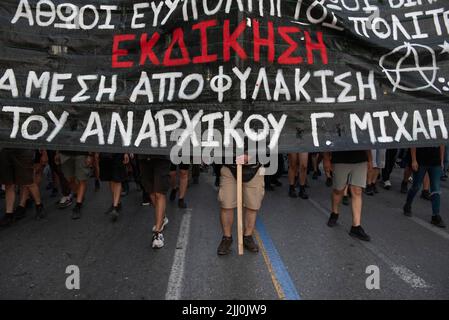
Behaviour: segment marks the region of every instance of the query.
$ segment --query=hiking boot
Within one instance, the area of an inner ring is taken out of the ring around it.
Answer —
[[[335,213],[331,213],[331,214],[327,223],[328,226],[330,227],[334,227],[337,223],[339,215]]]
[[[187,207],[187,205],[184,199],[178,199],[178,208],[182,209],[186,209]]]
[[[308,199],[309,197],[306,191],[305,186],[301,186],[298,195],[301,199]]]
[[[167,224],[168,224],[169,221],[167,217],[164,217],[163,223],[162,227],[160,231],[162,232]],[[156,227],[157,228],[155,224],[152,229],[153,233],[157,232],[156,231]]]
[[[14,212],[14,220],[18,221],[19,220],[23,219],[26,215],[26,208],[22,206],[18,205],[20,206],[17,206]]]
[[[423,190],[421,193],[421,198],[429,201],[431,200],[431,194],[429,190]]]
[[[162,233],[160,232],[156,232],[153,234],[152,241],[152,248],[155,249],[159,249],[163,247],[164,245],[164,238]]]
[[[173,202],[174,201],[175,201],[177,193],[178,190],[176,189],[172,189],[170,193],[169,200]]]
[[[35,206],[35,219],[38,220],[43,219],[45,216],[43,204],[42,203],[40,204]]]
[[[403,212],[405,216],[410,217],[412,216],[412,210],[411,205],[406,203],[403,208]]]
[[[71,217],[73,220],[77,220],[81,218],[81,209],[82,205],[81,203],[77,203],[74,208],[73,208]]]
[[[7,227],[11,225],[14,221],[14,216],[11,212],[10,214],[5,214],[0,220],[0,227]]]
[[[329,178],[326,178],[326,183],[325,183],[327,187],[332,187],[333,183],[333,179],[331,177],[327,177]]]
[[[407,181],[403,181],[401,184],[401,188],[400,192],[404,194],[408,192],[408,183]]]
[[[440,215],[434,215],[433,217],[432,215],[431,224],[432,224],[438,227],[442,228],[446,228],[446,226]]]
[[[369,235],[367,235],[361,226],[357,226],[357,227],[352,226],[350,231],[349,234],[351,236],[360,240],[365,241],[370,241],[371,239]]]
[[[255,242],[252,236],[251,235],[249,236],[244,236],[243,239],[244,249],[245,247],[248,251],[256,253],[259,252],[259,248],[257,244]]]
[[[297,198],[298,196],[296,192],[296,190],[294,186],[290,186],[289,189],[289,197],[293,198]]]
[[[231,249],[232,241],[233,243],[232,237],[226,237],[224,235],[217,250],[217,254],[220,255],[227,255],[231,253]]]

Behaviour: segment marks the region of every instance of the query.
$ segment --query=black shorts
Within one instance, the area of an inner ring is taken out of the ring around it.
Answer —
[[[156,159],[139,159],[139,163],[141,174],[141,182],[144,188],[147,193],[158,193],[165,194],[169,191],[170,181],[169,175],[170,171],[170,161],[165,159]]]
[[[123,162],[123,158],[124,158],[123,154],[100,154],[99,162],[100,176],[100,181],[122,182],[126,181],[127,177],[127,173],[126,166]]]
[[[180,171],[181,170],[185,170],[186,171],[190,169],[190,165],[189,164],[185,164],[181,163],[182,164],[177,165],[173,163],[171,163],[170,166],[170,171],[173,172],[171,171],[176,171],[179,166]]]
[[[0,152],[0,184],[11,185],[30,185],[34,183],[34,150],[10,149],[2,149]]]

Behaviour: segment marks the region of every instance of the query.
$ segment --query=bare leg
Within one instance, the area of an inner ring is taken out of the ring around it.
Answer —
[[[221,208],[221,211],[220,216],[223,234],[226,237],[231,237],[232,235],[232,229],[234,218],[234,209],[227,209]]]
[[[253,235],[253,234],[255,227],[257,216],[257,211],[246,208],[245,209],[245,219],[244,232],[244,236],[249,236]]]
[[[12,185],[5,185],[5,195],[6,209],[6,213],[8,214],[12,214],[14,209],[15,199],[15,186],[14,184]]]
[[[179,173],[179,199],[184,199],[187,191],[188,183],[188,177],[189,171],[187,170],[180,170]]]
[[[289,166],[288,173],[289,184],[290,186],[294,186],[295,184],[295,180],[297,175],[298,169],[298,159],[299,161],[298,154],[296,153],[292,153],[288,155]]]
[[[361,222],[362,204],[362,188],[360,187],[354,186],[350,186],[352,197],[352,206],[353,226],[355,227],[360,226]]]
[[[119,205],[120,201],[122,187],[122,183],[120,182],[112,182],[111,180],[110,185],[113,203],[113,206],[116,207]]]
[[[77,203],[82,203],[84,199],[84,197],[87,187],[87,181],[85,180],[81,181],[80,180],[78,186],[77,191],[77,200],[76,198]]]
[[[343,197],[344,193],[344,189],[342,190],[338,190],[334,189],[332,193],[332,212],[336,214],[339,214],[339,207]]]
[[[299,169],[299,178],[300,184],[301,186],[305,186],[307,177],[308,159],[308,153],[300,153],[299,156],[299,164],[300,162]]]
[[[162,228],[164,219],[165,218],[166,202],[166,195],[164,194],[158,193],[154,193],[150,195],[150,196],[152,200],[154,199],[155,212],[156,230],[158,230],[158,232],[160,232]]]

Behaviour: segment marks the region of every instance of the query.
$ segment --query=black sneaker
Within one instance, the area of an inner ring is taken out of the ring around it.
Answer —
[[[230,254],[231,250],[231,246],[233,241],[232,237],[226,237],[224,235],[217,250],[217,254],[220,255],[226,255]]]
[[[374,191],[372,185],[370,184],[366,186],[365,190],[365,194],[371,196],[375,195],[374,194]]]
[[[401,188],[400,192],[404,194],[408,192],[408,183],[407,181],[403,181],[401,184]]]
[[[297,194],[294,186],[290,186],[289,189],[289,197],[293,198],[297,198],[298,196]]]
[[[141,205],[144,206],[149,206],[150,204],[150,198],[148,194],[144,191],[142,191],[142,200]]]
[[[343,205],[348,206],[349,204],[349,196],[346,195],[345,197],[344,195],[342,201]]]
[[[109,214],[110,218],[112,222],[116,222],[118,220],[119,216],[119,211],[118,207],[112,207],[112,209]]]
[[[38,220],[43,219],[45,216],[44,207],[42,203],[40,204],[35,206],[35,219]]]
[[[177,193],[178,190],[176,189],[172,189],[170,193],[169,200],[171,201],[175,201]]]
[[[298,195],[301,199],[305,199],[305,200],[309,198],[309,197],[306,191],[305,186],[301,186]]]
[[[446,226],[440,215],[434,215],[436,216],[432,216],[431,223],[432,224],[438,227],[442,228],[446,228]]]
[[[405,216],[410,217],[412,216],[412,210],[411,205],[406,203],[403,208],[403,212]]]
[[[248,251],[256,253],[259,252],[259,248],[257,244],[255,242],[252,236],[244,236],[243,239],[244,249],[245,247]]]
[[[367,235],[361,226],[357,226],[357,227],[352,226],[350,231],[349,234],[351,236],[360,240],[365,241],[370,241],[371,239],[369,235]]]
[[[178,202],[178,208],[185,209],[187,208],[187,205],[184,199],[179,199]]]
[[[431,198],[431,194],[429,190],[423,190],[421,193],[421,198],[427,200],[429,200],[430,202]]]
[[[326,183],[325,183],[327,187],[332,187],[333,183],[333,179],[331,177],[327,177],[329,178],[326,178]]]
[[[5,214],[0,220],[0,227],[9,227],[14,221],[14,214],[10,213],[11,214]]]
[[[73,220],[77,220],[81,218],[81,209],[82,205],[79,203],[77,203],[74,208],[73,208],[71,217]]]
[[[330,227],[334,227],[337,223],[339,215],[335,213],[331,213],[331,214],[327,223],[328,226]]]
[[[26,215],[26,208],[22,206],[18,205],[20,206],[17,206],[14,212],[14,216],[13,214],[15,220],[19,220],[23,219]]]

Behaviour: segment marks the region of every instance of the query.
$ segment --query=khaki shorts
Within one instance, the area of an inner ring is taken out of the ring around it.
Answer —
[[[367,162],[363,162],[361,163],[340,163],[334,164],[333,171],[333,183],[334,189],[340,191],[344,189],[346,185],[359,186],[357,187],[366,188],[367,170]]]
[[[260,209],[264,195],[265,190],[264,185],[264,180],[263,169],[261,168],[251,181],[243,184],[243,205],[245,208],[257,211]],[[236,180],[229,168],[223,166],[221,170],[220,185],[218,199],[223,209],[235,209],[237,206],[237,185]]]
[[[86,165],[86,161],[87,155],[67,155],[60,153],[61,169],[66,179],[75,178],[79,181],[83,181],[88,180],[91,174],[92,168]]]

